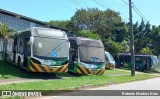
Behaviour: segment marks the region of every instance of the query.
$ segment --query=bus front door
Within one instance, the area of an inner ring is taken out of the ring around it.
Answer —
[[[23,66],[26,67],[28,66],[28,49],[27,40],[23,40],[25,41],[24,44],[24,57]]]

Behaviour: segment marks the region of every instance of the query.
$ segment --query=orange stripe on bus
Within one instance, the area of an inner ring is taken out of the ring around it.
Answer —
[[[49,68],[47,67],[49,66],[44,66],[44,67],[47,72],[51,72]]]
[[[79,63],[79,66],[84,73],[87,74],[89,73],[84,69],[86,68],[83,68]]]
[[[90,71],[90,74],[94,74],[92,70],[91,69],[87,69]]]
[[[68,62],[67,64],[63,66],[63,68],[58,72],[63,72],[64,70],[68,65]]]
[[[30,70],[33,72],[37,72],[31,67],[33,66],[30,66]]]
[[[55,67],[52,71],[52,72],[56,72],[60,67]]]
[[[102,71],[97,74],[102,74],[105,70],[106,69],[102,69]]]
[[[39,66],[40,65],[38,65],[32,61],[30,62],[39,70],[37,71],[44,72]]]
[[[79,74],[83,74],[82,73],[78,68],[77,71]]]

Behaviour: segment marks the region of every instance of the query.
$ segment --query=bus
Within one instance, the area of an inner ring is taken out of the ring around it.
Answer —
[[[57,29],[44,28],[38,27],[33,27],[26,30],[22,31],[21,30],[18,34],[14,39],[10,39],[6,41],[4,48],[3,53],[3,59],[10,63],[11,63],[21,68],[21,69],[33,72],[37,72],[58,73],[66,72],[68,71],[69,57],[69,52],[70,44],[67,36],[65,32]]]
[[[71,72],[77,74],[86,74],[84,75],[91,74],[103,74],[105,70],[105,52],[103,44],[101,41],[102,40],[97,40],[93,39],[78,37],[71,37],[69,38],[70,46],[70,53],[69,68],[68,66],[69,72]]]
[[[158,71],[158,57],[154,55],[135,55],[135,69],[141,71],[145,71],[143,70],[150,71]],[[119,65],[117,66],[120,67],[131,68],[131,55],[130,53],[126,54],[128,53],[119,53],[118,56],[119,59],[118,60]]]
[[[106,68],[109,69],[114,69],[115,67],[115,61],[113,57],[109,52],[105,51],[106,64]]]

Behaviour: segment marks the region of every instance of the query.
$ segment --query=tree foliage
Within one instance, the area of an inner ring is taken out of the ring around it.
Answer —
[[[54,26],[66,29],[67,27],[67,25],[69,21],[57,21],[51,20],[48,24],[52,26]]]
[[[77,10],[71,19],[72,20],[64,21],[50,21],[50,24],[60,27],[68,29],[75,32],[76,35],[79,36],[98,39],[100,38],[102,40],[106,50],[110,52],[114,55],[115,55],[120,52],[128,53],[130,51],[129,40],[130,38],[128,29],[128,23],[123,22],[119,12],[114,11],[110,9],[105,10],[103,11],[96,8],[89,8],[85,9],[81,9]],[[137,54],[151,54],[160,55],[160,26],[152,26],[149,22],[145,23],[144,21],[140,22],[137,22],[133,24],[133,32],[134,36],[135,52]]]
[[[77,36],[90,38],[95,39],[100,39],[99,35],[88,30],[82,30],[80,31],[79,31],[75,33]]]
[[[152,55],[153,54],[150,48],[146,47],[147,48],[143,48],[141,51],[141,54],[148,55]]]
[[[0,23],[0,38],[6,38],[6,39],[14,36],[14,34],[10,34],[15,32],[16,32],[16,31],[12,29],[7,25],[9,24],[4,23]]]

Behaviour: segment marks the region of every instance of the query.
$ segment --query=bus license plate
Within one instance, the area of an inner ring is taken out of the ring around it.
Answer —
[[[54,69],[54,67],[52,66],[50,66],[49,69]]]

